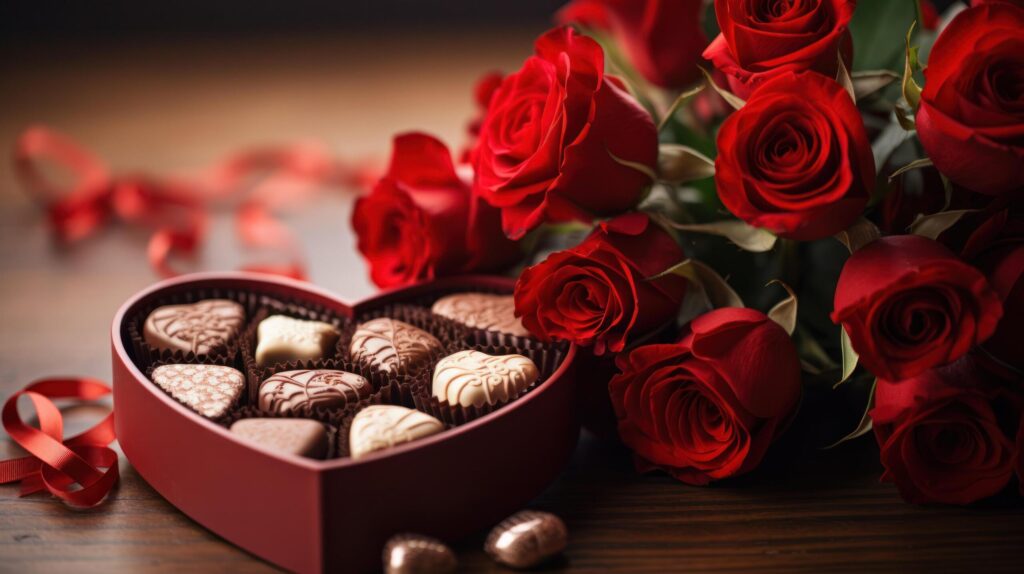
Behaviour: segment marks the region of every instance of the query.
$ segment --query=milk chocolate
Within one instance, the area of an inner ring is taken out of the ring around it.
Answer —
[[[264,418],[252,418],[237,421],[231,425],[230,430],[235,433],[268,449],[306,457],[320,459],[326,457],[328,444],[327,432],[322,423],[310,419]]]
[[[506,402],[515,398],[537,380],[539,372],[532,360],[524,356],[515,354],[495,356],[473,350],[464,350],[451,355],[439,361],[434,370],[432,390],[433,396],[452,405],[472,406],[493,405]]]
[[[567,530],[562,520],[550,513],[529,510],[517,513],[508,518],[492,529],[485,542],[485,551],[498,562],[516,568],[530,568],[563,551],[567,545]]]
[[[455,555],[451,549],[438,540],[430,537],[414,534],[398,534],[389,539],[384,548],[383,559],[384,570],[385,574],[445,574],[454,572],[457,566],[457,561]]]
[[[169,305],[156,308],[146,318],[143,328],[143,336],[146,343],[155,349],[174,351],[185,353],[204,354],[224,350],[228,344],[238,333],[244,319],[244,308],[234,301],[223,299],[209,299],[190,304]]]
[[[170,364],[157,367],[152,374],[153,382],[170,394],[175,399],[189,407],[204,417],[214,419],[224,415],[237,401],[241,395],[244,385],[244,377],[238,370],[225,366],[201,364]]]
[[[438,299],[432,307],[432,312],[472,328],[502,333],[522,337],[529,337],[530,333],[525,328],[519,318],[515,317],[515,308],[513,296],[471,292],[453,294]]]
[[[273,315],[261,321],[257,330],[258,341],[255,356],[256,363],[263,366],[294,361],[304,361],[321,359],[332,356],[340,333],[333,325],[323,322],[297,319],[284,315]]]
[[[359,325],[351,341],[350,354],[354,360],[386,372],[397,372],[402,369],[413,370],[426,364],[434,353],[441,350],[442,346],[439,340],[428,332],[398,320],[387,318],[377,318]]]
[[[368,397],[372,392],[372,386],[367,379],[357,374],[338,370],[295,370],[277,373],[263,381],[259,387],[258,398],[259,408],[264,411],[280,414],[300,413],[307,414],[318,408],[331,409],[339,409]]]
[[[352,422],[349,433],[350,456],[355,460],[373,452],[393,447],[397,445],[413,441],[441,432],[444,428],[441,421],[422,412],[395,405],[371,405],[358,412]]]

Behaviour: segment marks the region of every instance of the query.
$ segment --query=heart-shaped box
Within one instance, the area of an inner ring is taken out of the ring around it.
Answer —
[[[577,351],[572,346],[551,376],[529,393],[487,415],[447,431],[359,459],[314,460],[257,449],[214,422],[202,418],[157,388],[133,360],[127,322],[154,301],[188,291],[225,289],[251,292],[318,305],[350,318],[392,304],[459,290],[512,291],[511,279],[471,276],[440,280],[389,291],[352,305],[308,283],[249,273],[201,273],[160,282],[128,299],[115,316],[112,328],[113,379],[117,437],[124,452],[137,471],[164,498],[200,524],[229,541],[277,565],[299,572],[362,571],[379,568],[383,542],[396,532],[416,532],[452,541],[492,525],[532,500],[560,473],[574,448],[580,430],[575,416],[572,364]]]

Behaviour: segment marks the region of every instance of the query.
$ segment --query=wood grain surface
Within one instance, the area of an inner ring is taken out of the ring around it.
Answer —
[[[430,130],[458,147],[472,108],[470,89],[477,74],[490,69],[513,69],[528,53],[535,30],[505,30],[488,33],[411,36],[404,34],[140,44],[6,46],[0,64],[0,143],[7,150],[22,126],[43,121],[84,141],[118,169],[164,172],[198,167],[245,144],[312,138],[324,141],[346,158],[385,157],[391,133],[411,129]],[[851,571],[1020,571],[1024,552],[1024,509],[1007,500],[969,508],[921,507],[904,504],[892,486],[878,483],[877,451],[870,439],[802,457],[776,456],[752,476],[709,488],[689,488],[661,475],[636,475],[627,451],[585,435],[568,469],[532,506],[560,514],[570,527],[570,546],[564,557],[546,569],[584,572]],[[71,373],[109,379],[108,323],[122,300],[156,279],[145,262],[145,231],[116,226],[69,250],[52,246],[40,211],[16,187],[8,161],[0,161],[0,400],[36,377]],[[184,517],[154,492],[122,457],[120,485],[106,505],[87,511],[72,510],[42,494],[18,499],[15,486],[0,486],[0,572],[99,572],[268,571],[274,568],[231,545]],[[347,229],[352,193],[330,192],[286,216],[302,238],[315,282],[353,299],[373,292]],[[228,217],[219,216],[198,269],[231,269],[250,257],[235,246]],[[484,533],[457,546],[464,571],[498,570],[480,550]],[[71,433],[97,418],[96,408],[78,408],[67,411]],[[18,448],[6,438],[0,439],[0,458],[18,455]]]

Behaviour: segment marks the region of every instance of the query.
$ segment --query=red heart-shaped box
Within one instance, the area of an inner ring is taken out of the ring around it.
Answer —
[[[161,282],[133,296],[119,309],[112,326],[114,400],[117,436],[124,453],[140,475],[169,502],[214,533],[264,559],[291,570],[303,572],[362,571],[378,568],[385,539],[398,532],[416,532],[452,541],[492,525],[532,500],[561,472],[578,438],[571,369],[576,350],[572,347],[553,375],[531,392],[492,413],[448,431],[360,459],[314,460],[260,450],[178,403],[149,381],[131,358],[127,321],[149,302],[188,290],[227,289],[252,292],[318,304],[350,317],[387,305],[451,290],[511,292],[510,279],[472,276],[440,280],[383,293],[356,304],[346,303],[329,292],[298,281],[246,273],[201,273]]]

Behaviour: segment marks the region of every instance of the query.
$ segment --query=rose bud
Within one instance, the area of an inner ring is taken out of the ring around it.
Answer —
[[[785,330],[759,311],[743,308],[720,308],[695,318],[678,343],[640,346],[616,360],[621,373],[613,378],[608,387],[617,416],[620,438],[636,453],[638,469],[660,468],[683,482],[698,485],[747,472],[757,467],[771,442],[779,435],[797,407],[801,392],[800,366],[797,350]]]
[[[544,221],[591,220],[597,216],[614,215],[635,206],[650,180],[643,167],[654,169],[657,157],[657,135],[651,116],[630,96],[619,81],[604,75],[604,53],[596,42],[567,28],[557,28],[543,35],[536,41],[536,54],[528,59],[520,70],[505,77],[490,103],[474,153],[478,191],[488,203],[501,209],[504,232],[515,240]]]
[[[1001,299],[1003,308],[1003,315],[993,335],[985,341],[982,347],[985,359],[996,363],[994,371],[1024,373],[1024,355],[1021,350],[1024,339],[1024,238],[1015,238],[992,246],[977,257],[976,262],[980,269],[984,271],[990,283]]]
[[[844,265],[836,288],[832,320],[843,325],[862,364],[878,377],[896,381],[917,375],[931,368],[952,362],[992,335],[1002,314],[999,297],[981,272],[962,261],[938,242],[916,235],[884,237],[856,251]]]
[[[351,222],[358,239],[357,245],[370,267],[372,281],[381,288],[394,287],[462,272],[498,270],[515,262],[520,256],[519,247],[501,234],[497,210],[473,198],[469,184],[457,176],[448,148],[438,140],[425,134],[411,133],[395,137],[390,167],[368,195],[356,200]]]
[[[593,346],[595,354],[621,351],[629,338],[646,334],[674,320],[683,299],[687,282],[684,278],[672,275],[646,280],[685,259],[683,251],[665,230],[650,222],[645,214],[631,213],[601,224],[578,246],[549,255],[544,261],[523,271],[516,284],[514,294],[516,313],[529,331],[542,340],[567,340],[583,346]]]
[[[770,0],[715,0],[715,11],[721,32],[702,54],[728,77],[731,90],[744,99],[760,84],[770,78],[784,73],[811,70],[836,78],[840,50],[847,70],[852,68],[852,39],[847,28],[857,3],[853,0],[823,0],[811,2],[782,2]]]
[[[708,42],[701,25],[704,8],[704,0],[574,0],[558,13],[557,18],[562,24],[575,23],[610,34],[625,53],[633,67],[646,79],[656,85],[669,88],[678,88],[695,82],[700,76],[699,64],[703,61],[702,53]]]
[[[942,31],[931,50],[924,74],[926,80],[916,118],[918,136],[928,156],[940,172],[959,185],[980,193],[999,194],[1024,187],[1024,106],[1021,88],[1024,77],[1024,8],[1007,2],[993,2],[964,10]]]
[[[965,504],[996,494],[1007,485],[1013,473],[1014,446],[1001,429],[991,403],[995,393],[988,388],[971,361],[966,359],[948,366],[932,369],[898,382],[880,378],[877,383],[874,408],[870,412],[885,471],[883,480],[893,482],[907,501],[915,503],[936,502],[954,504]]]
[[[875,178],[874,158],[859,112],[846,91],[835,81],[815,73],[807,72],[798,74],[786,73],[765,82],[743,106],[724,121],[717,138],[718,156],[715,163],[715,181],[720,199],[730,212],[753,226],[764,228],[784,237],[802,240],[814,240],[830,236],[849,227],[862,213],[874,188]]]

